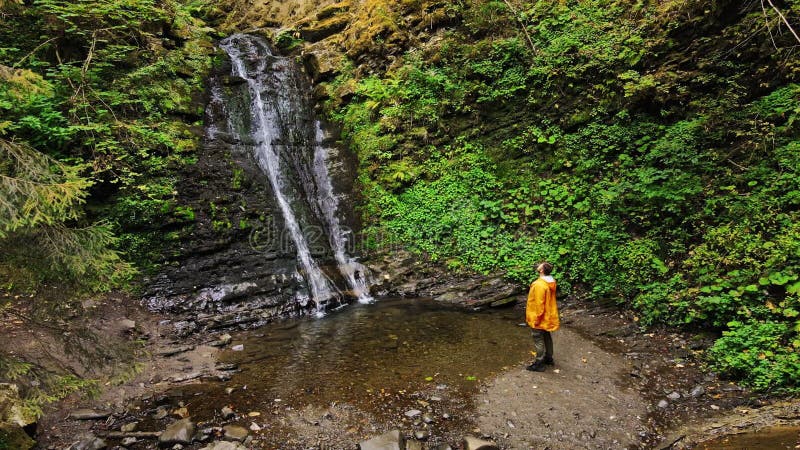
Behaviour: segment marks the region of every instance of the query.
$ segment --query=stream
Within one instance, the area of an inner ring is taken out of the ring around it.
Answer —
[[[308,443],[308,433],[320,433],[320,439],[349,439],[353,443],[383,431],[376,424],[412,431],[425,430],[440,439],[457,440],[461,433],[473,426],[475,396],[482,381],[529,359],[529,330],[521,325],[519,310],[474,312],[424,299],[382,299],[374,304],[355,304],[330,313],[320,320],[298,319],[238,334],[220,357],[221,367],[236,367],[236,371],[228,381],[209,381],[177,387],[143,406],[145,414],[153,414],[159,407],[171,410],[186,407],[193,420],[200,422],[222,423],[221,411],[226,405],[236,411],[235,424],[256,429],[254,444],[268,448],[297,439],[297,443]],[[152,419],[145,418],[141,428],[160,428]],[[324,421],[336,417],[335,428],[325,428]],[[302,430],[307,424],[312,430]]]

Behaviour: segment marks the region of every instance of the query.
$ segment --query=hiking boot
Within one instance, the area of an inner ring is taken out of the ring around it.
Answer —
[[[554,361],[552,357],[553,356],[547,356],[543,359],[542,364],[547,365],[554,365]]]
[[[535,362],[525,368],[529,371],[541,372],[545,371],[545,369],[544,364]]]

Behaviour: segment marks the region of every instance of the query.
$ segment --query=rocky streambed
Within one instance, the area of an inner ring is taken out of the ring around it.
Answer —
[[[321,320],[291,319],[250,331],[221,331],[178,338],[168,323],[153,322],[153,330],[141,316],[130,333],[149,336],[150,351],[138,375],[123,384],[107,386],[99,398],[91,400],[72,398],[47,413],[37,426],[38,448],[211,448],[352,448],[384,435],[399,436],[406,448],[466,448],[465,436],[492,442],[500,448],[695,448],[724,448],[733,435],[780,424],[795,432],[800,416],[797,402],[775,403],[701,371],[697,357],[705,342],[662,331],[643,333],[629,317],[612,308],[574,304],[564,305],[564,327],[556,333],[557,365],[542,374],[523,370],[530,357],[530,335],[522,322],[522,306],[479,311],[425,299],[383,299],[374,305],[351,305]],[[775,447],[787,434],[785,427],[758,436]]]

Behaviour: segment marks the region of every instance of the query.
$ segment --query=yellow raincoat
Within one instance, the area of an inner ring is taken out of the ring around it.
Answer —
[[[556,302],[556,281],[549,276],[539,278],[532,283],[530,289],[528,296],[526,310],[526,322],[531,328],[549,331],[554,331],[558,329],[560,325],[558,312]]]

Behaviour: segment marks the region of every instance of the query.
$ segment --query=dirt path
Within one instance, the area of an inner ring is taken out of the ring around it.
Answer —
[[[608,353],[567,326],[554,333],[554,344],[558,355],[556,365],[544,372],[531,372],[521,368],[514,369],[500,375],[484,389],[477,402],[478,423],[481,431],[494,437],[506,448],[520,449],[531,448],[569,449],[586,448],[622,448],[639,444],[647,434],[646,419],[648,402],[639,394],[636,386],[629,382],[632,365],[621,356]]]

